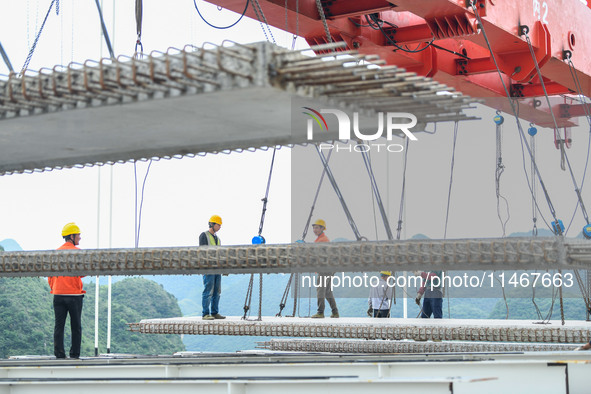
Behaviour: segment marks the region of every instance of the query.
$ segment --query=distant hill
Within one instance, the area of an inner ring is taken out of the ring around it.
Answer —
[[[0,278],[0,353],[0,357],[4,358],[15,355],[53,355],[53,332],[54,318],[52,304],[52,296],[49,292],[49,287],[45,278]],[[112,339],[111,352],[116,353],[147,354],[171,354],[185,349],[180,337],[176,335],[146,335],[127,331],[127,323],[136,322],[147,316],[160,317],[180,316],[181,312],[175,298],[154,282],[139,278],[133,278],[114,283],[112,294]],[[84,285],[87,292],[84,299],[84,305],[82,317],[83,335],[81,356],[94,356],[94,286]],[[106,300],[107,294],[105,286],[101,293],[101,323],[99,327],[99,353],[106,353],[107,312]],[[69,348],[69,324],[66,324],[66,348]]]
[[[4,251],[21,251],[23,250],[20,246],[15,240],[11,239],[5,239],[1,241],[0,242],[0,247],[2,247]]]

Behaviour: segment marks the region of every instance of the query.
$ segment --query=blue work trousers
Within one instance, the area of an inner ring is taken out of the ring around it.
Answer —
[[[442,307],[443,299],[439,297],[435,298],[424,298],[423,303],[421,318],[430,318],[431,314],[435,319],[441,319],[443,314],[442,313]]]
[[[202,296],[202,314],[203,316],[211,314],[214,315],[219,313],[219,302],[221,291],[221,275],[217,274],[218,275],[203,275],[203,279],[204,289]]]

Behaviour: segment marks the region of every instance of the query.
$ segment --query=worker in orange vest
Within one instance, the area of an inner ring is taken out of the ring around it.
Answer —
[[[64,329],[67,316],[69,313],[70,319],[72,344],[69,353],[70,358],[75,359],[79,359],[80,355],[81,341],[82,336],[81,317],[84,293],[81,276],[59,276],[47,278],[53,295],[53,304],[55,317],[54,336],[54,354],[57,359],[66,359],[64,347]],[[63,228],[62,233],[65,243],[57,250],[78,250],[78,246],[81,239],[80,228],[74,223],[67,223]]]
[[[318,308],[316,314],[311,316],[311,318],[324,318],[325,300],[328,302],[331,308],[331,318],[339,318],[339,314],[335,299],[334,298],[332,287],[332,278],[335,273],[318,273],[317,282],[317,302]],[[317,219],[312,225],[313,232],[317,237],[314,242],[329,242],[328,238],[324,232],[326,228],[326,222],[322,219]]]

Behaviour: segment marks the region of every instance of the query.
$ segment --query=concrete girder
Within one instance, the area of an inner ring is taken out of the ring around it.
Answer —
[[[58,251],[0,252],[0,276],[9,277],[27,276],[88,275],[163,275],[229,273],[354,272],[364,272],[384,270],[407,271],[431,269],[447,270],[484,270],[589,269],[591,265],[591,244],[583,240],[567,240],[557,238],[524,238],[380,241],[331,243],[223,246],[219,247],[183,247]]]
[[[330,53],[310,58],[299,51],[291,51],[266,43],[224,45],[207,44],[202,48],[187,46],[182,50],[171,48],[165,53],[155,51],[141,59],[120,56],[116,60],[105,59],[27,72],[21,76],[14,74],[0,80],[0,175],[157,158],[169,158],[334,140],[338,140],[337,127],[308,141],[305,130],[294,132],[290,123],[295,98],[303,99],[308,107],[344,108],[368,114],[375,108],[371,97],[380,97],[380,111],[390,101],[392,111],[396,111],[397,99],[405,98],[407,113],[416,110],[419,125],[429,122],[472,119],[462,111],[475,101],[430,80],[396,67],[379,67],[383,63],[374,55],[360,55],[353,51],[333,53],[329,50],[343,44],[332,44],[317,47]],[[360,122],[373,122],[374,118],[364,114]],[[369,99],[360,104],[360,99]]]
[[[238,317],[229,317],[224,320],[204,320],[200,317],[179,317],[177,318],[145,319],[137,323],[129,323],[131,331],[149,334],[229,335],[237,335],[350,339],[385,340],[402,340],[409,339],[417,341],[433,340],[458,341],[521,342],[552,343],[566,343],[579,344],[587,342],[591,339],[591,327],[585,322],[567,321],[563,327],[558,320],[543,325],[536,322],[515,320],[409,319],[393,319],[347,318],[322,320],[307,318],[291,318],[263,317],[262,321],[242,320]]]

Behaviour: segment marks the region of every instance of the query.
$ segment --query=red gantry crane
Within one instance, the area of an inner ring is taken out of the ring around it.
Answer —
[[[245,15],[257,19],[261,18],[255,7],[260,7],[264,14],[264,22],[302,37],[312,46],[332,41],[345,41],[349,49],[355,49],[364,54],[377,54],[390,65],[395,65],[434,79],[473,97],[483,98],[488,106],[511,113],[511,106],[507,97],[520,98],[519,117],[544,127],[569,127],[577,124],[571,118],[586,114],[583,105],[569,97],[580,95],[591,96],[591,0],[521,0],[517,1],[486,0],[252,0]],[[245,0],[208,0],[216,5],[241,13],[245,10]],[[552,96],[549,110],[545,95]],[[557,125],[553,121],[550,111],[554,113]]]

